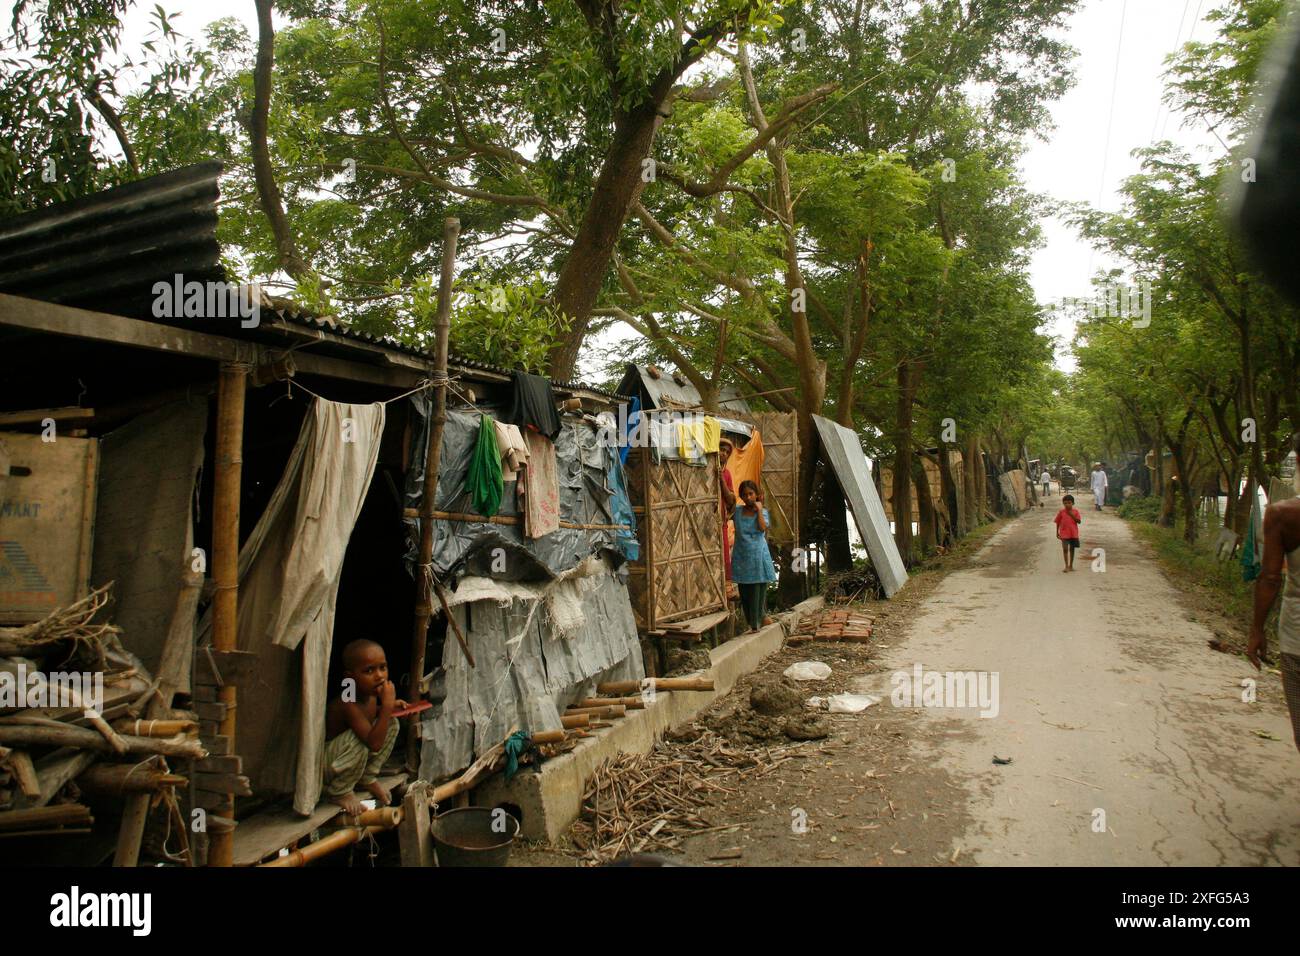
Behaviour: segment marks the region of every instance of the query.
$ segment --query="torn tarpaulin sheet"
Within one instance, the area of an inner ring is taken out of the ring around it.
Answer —
[[[588,530],[563,527],[539,539],[525,538],[521,525],[437,520],[433,522],[433,573],[441,580],[453,573],[477,573],[508,580],[547,579],[571,568],[602,549],[619,552],[619,541],[613,528]],[[607,475],[610,461],[618,449],[601,445],[595,429],[580,419],[566,417],[555,443],[561,520],[576,524],[613,524]],[[479,411],[448,410],[443,433],[435,509],[463,514],[472,511],[468,497],[463,490],[479,427]],[[411,396],[413,437],[405,493],[405,508],[418,510],[421,503],[426,425],[430,402],[424,393]],[[419,519],[408,517],[407,569],[413,573],[418,557]],[[518,516],[520,512],[515,481],[504,484],[499,516]],[[495,548],[504,548],[509,556],[503,568],[493,561]]]
[[[575,576],[563,583],[575,586],[580,597],[583,622],[563,638],[559,637],[545,606],[544,586],[520,593],[518,584],[506,586],[499,595],[479,590],[486,598],[451,608],[465,635],[478,666],[470,668],[455,641],[445,642],[443,658],[445,697],[440,705],[422,714],[420,779],[440,781],[470,764],[479,755],[504,740],[513,725],[531,732],[561,729],[560,715],[567,704],[594,693],[596,683],[607,680],[639,680],[644,674],[640,645],[627,588],[606,559],[593,562],[592,574]]]

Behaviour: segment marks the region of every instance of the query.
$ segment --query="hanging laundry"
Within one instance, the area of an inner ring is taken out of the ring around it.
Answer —
[[[513,395],[505,413],[501,417],[502,421],[539,432],[553,442],[562,428],[550,380],[543,377],[516,370],[512,374]]]
[[[611,490],[610,507],[613,523],[627,526],[626,530],[618,530],[616,534],[620,550],[628,561],[637,561],[639,557],[639,542],[636,535],[636,520],[626,487],[625,475],[619,455],[611,455],[607,476],[608,483]]]
[[[558,475],[555,447],[551,441],[535,431],[527,430],[524,435],[528,450],[528,464],[521,473],[521,482],[524,496],[523,509],[525,517],[524,534],[530,538],[539,538],[560,528],[560,511]]]
[[[527,464],[528,454],[527,446],[518,426],[498,421],[494,423],[495,435],[500,456],[503,481],[515,481],[519,470]]]
[[[495,516],[499,510],[503,492],[502,464],[493,421],[487,414],[480,415],[480,425],[478,439],[470,460],[464,491],[471,495],[472,506],[477,513],[487,517]]]
[[[731,474],[735,487],[739,488],[743,481],[752,480],[761,487],[762,471],[765,453],[759,430],[754,429],[748,443],[742,448],[736,448],[730,457],[727,466]]]
[[[682,458],[697,464],[704,455],[718,452],[721,435],[721,423],[711,416],[697,417],[677,423],[678,454]]]

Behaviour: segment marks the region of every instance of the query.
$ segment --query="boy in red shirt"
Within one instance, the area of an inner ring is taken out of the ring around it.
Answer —
[[[1079,547],[1079,525],[1082,519],[1080,513],[1074,506],[1074,498],[1071,494],[1063,497],[1063,507],[1056,515],[1054,520],[1057,527],[1057,536],[1061,541],[1065,566],[1062,572],[1069,572],[1073,570],[1074,551]]]

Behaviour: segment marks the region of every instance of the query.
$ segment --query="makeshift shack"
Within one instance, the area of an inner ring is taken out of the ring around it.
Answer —
[[[498,727],[474,699],[487,675],[511,674],[511,689],[499,697],[502,720],[530,731],[572,695],[584,692],[591,677],[639,675],[639,655],[624,652],[633,617],[620,571],[631,506],[591,489],[566,502],[561,517],[584,525],[514,551],[551,573],[511,578],[508,604],[497,579],[476,593],[473,556],[500,539],[502,526],[439,520],[438,579],[482,673],[456,672],[460,646],[442,613],[428,630],[429,662],[448,661],[442,676],[411,672],[417,589],[409,560],[409,475],[417,470],[435,359],[432,350],[363,334],[262,295],[256,323],[234,314],[155,314],[156,284],[224,281],[215,234],[219,163],[185,168],[0,223],[0,592],[28,605],[0,627],[0,669],[45,671],[68,660],[103,677],[103,705],[94,716],[65,693],[53,708],[0,708],[0,832],[32,834],[2,842],[7,859],[135,865],[141,858],[185,865],[257,863],[336,818],[338,807],[317,804],[325,696],[338,684],[341,645],[358,636],[383,644],[399,691],[413,699],[440,684],[441,704],[421,715],[433,739],[456,741],[430,773],[459,770]],[[568,405],[556,459],[588,487],[610,455],[593,451],[591,414],[612,406],[615,396],[574,383],[551,383],[555,401]],[[513,372],[450,356],[445,369],[452,379],[450,460],[455,461],[457,421],[510,400]],[[390,784],[405,778],[400,749],[394,755]],[[533,615],[528,637],[514,626],[516,612]],[[194,808],[206,811],[201,830],[190,825]]]

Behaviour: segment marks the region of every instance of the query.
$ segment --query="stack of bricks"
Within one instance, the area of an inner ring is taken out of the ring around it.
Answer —
[[[790,643],[800,643],[813,640],[839,640],[861,642],[868,642],[872,634],[873,619],[863,613],[841,609],[824,611],[820,616],[806,621],[795,635],[790,638]]]

